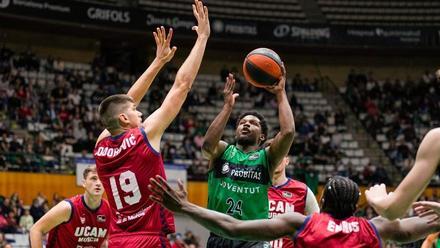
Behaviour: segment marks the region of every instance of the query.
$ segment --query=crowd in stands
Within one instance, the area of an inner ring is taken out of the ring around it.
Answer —
[[[87,68],[73,68],[66,66],[66,62],[51,57],[41,58],[29,51],[18,53],[4,47],[0,51],[0,170],[18,170],[22,171],[74,173],[74,158],[90,158],[97,137],[102,130],[97,113],[97,105],[108,95],[127,91],[130,86],[137,78],[133,73],[121,72],[116,67],[106,66],[104,57],[96,57]],[[377,170],[374,166],[366,167],[364,173],[360,174],[350,166],[342,165],[341,160],[344,156],[340,148],[343,129],[339,129],[345,125],[345,114],[342,110],[330,111],[316,111],[312,122],[304,114],[304,107],[299,103],[294,94],[289,94],[291,106],[295,114],[297,136],[289,154],[295,158],[293,162],[298,168],[298,173],[289,170],[289,177],[297,173],[301,179],[302,170],[314,172],[309,174],[316,174],[312,164],[321,164],[334,166],[338,174],[350,176],[359,183],[368,184]],[[165,163],[172,163],[178,159],[185,159],[194,161],[188,166],[189,179],[198,179],[205,180],[208,169],[206,161],[201,157],[201,146],[203,142],[203,136],[212,120],[201,117],[197,111],[192,110],[190,106],[215,106],[215,101],[222,101],[222,84],[213,84],[208,90],[207,94],[202,94],[196,90],[191,91],[179,115],[167,130],[167,133],[177,133],[185,136],[180,143],[172,142],[164,137],[161,149]],[[276,102],[271,93],[250,86],[240,77],[237,69],[224,66],[220,71],[218,81],[222,82],[228,73],[235,73],[237,80],[237,90],[240,95],[240,101],[252,102],[255,108],[276,109]],[[163,70],[153,84],[144,100],[140,105],[140,110],[147,115],[156,109],[171,86],[177,69],[170,66]],[[290,93],[294,91],[316,92],[321,84],[321,79],[310,80],[297,73],[287,81],[286,90]],[[237,114],[232,114],[227,128],[234,129]],[[338,130],[330,132],[328,126],[337,126]]]
[[[52,207],[56,205],[66,198],[55,193],[50,201],[44,194],[40,193],[34,198],[30,206],[24,204],[18,193],[14,193],[9,197],[0,195],[0,248],[7,248],[9,244],[5,237],[4,233],[15,233],[28,234],[30,229],[33,225],[36,222]],[[174,234],[169,237],[172,242],[172,248],[199,248],[199,240],[192,231],[188,230],[182,235],[178,233]]]
[[[33,224],[37,221],[52,207],[59,203],[59,202],[65,198],[59,196],[58,194],[54,194],[51,202],[40,192],[33,200],[30,206],[25,205],[20,197],[18,193],[13,193],[10,197],[0,196],[0,232],[9,233],[28,233]]]
[[[427,71],[419,78],[414,79],[408,76],[406,79],[377,79],[373,73],[363,73],[352,70],[347,77],[346,89],[344,95],[346,100],[360,119],[368,132],[372,135],[373,138],[383,142],[382,147],[384,151],[394,165],[401,171],[403,175],[407,174],[414,162],[416,151],[423,135],[431,128],[439,125],[440,117],[440,109],[438,105],[440,101],[440,84],[433,74]]]

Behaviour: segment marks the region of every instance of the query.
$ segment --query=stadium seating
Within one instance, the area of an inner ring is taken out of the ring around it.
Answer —
[[[30,69],[23,61],[23,54],[15,54],[11,51],[2,51],[3,69],[10,72],[0,88],[3,118],[0,146],[5,152],[1,160],[4,167],[10,170],[43,171],[73,173],[75,160],[79,158],[90,158],[94,143],[101,130],[96,112],[98,104],[105,96],[118,92],[117,86],[127,89],[136,76],[123,73],[115,73],[112,67],[97,68],[93,65],[63,61],[50,61],[32,56],[39,66]],[[320,181],[324,182],[327,178],[335,173],[339,164],[359,172],[370,162],[346,128],[342,120],[335,123],[335,111],[316,87],[316,83],[309,83],[297,75],[288,81],[288,90],[297,123],[297,137],[291,152],[291,161],[295,164],[300,164],[318,171]],[[216,116],[223,103],[220,93],[224,84],[218,75],[208,75],[202,74],[197,77],[194,89],[190,94],[181,114],[172,124],[164,136],[162,147],[163,156],[166,163],[184,164],[188,167],[190,179],[206,179],[207,161],[201,158],[200,148],[203,135],[210,123]],[[242,83],[240,87],[240,95],[233,114],[225,132],[225,140],[233,142],[235,120],[242,111],[256,110],[266,117],[273,136],[278,124],[275,100],[271,94]],[[144,111],[151,112],[161,100],[155,97],[164,97],[164,90],[154,85],[140,107]],[[158,77],[166,79],[161,86],[170,87],[169,70]],[[115,80],[115,84],[104,84],[109,77]],[[295,173],[291,167],[289,175]]]
[[[416,152],[421,139],[429,129],[438,126],[440,122],[437,104],[440,91],[438,84],[432,73],[427,72],[418,79],[414,80],[410,79],[402,80],[397,79],[394,81],[377,79],[371,75],[368,77],[362,73],[351,72],[348,77],[346,87],[342,87],[341,91],[346,100],[366,129],[379,144],[395,166],[401,171],[402,175],[406,175],[414,162]],[[438,176],[434,176],[432,183],[438,184],[440,181]]]
[[[209,3],[209,8],[210,14],[213,18],[218,17],[222,17],[230,19],[249,20],[282,21],[286,21],[298,23],[304,23],[308,22],[305,15],[300,6],[297,0],[277,0],[269,2],[260,0],[256,1],[247,0],[243,1],[233,1],[211,0]],[[139,5],[146,9],[165,13],[186,14],[191,13],[191,0],[174,0],[166,1],[144,0],[139,0]]]
[[[439,12],[440,14],[440,3],[437,1],[373,1],[369,0],[353,1],[337,0],[339,1],[327,0],[317,0],[319,6],[321,11],[325,16],[329,24],[356,25],[368,26],[375,25],[406,26],[434,26],[439,25],[440,21]]]

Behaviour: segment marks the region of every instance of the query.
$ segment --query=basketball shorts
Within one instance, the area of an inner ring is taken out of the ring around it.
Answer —
[[[135,234],[137,235],[127,235],[114,237],[109,239],[108,244],[108,248],[119,248],[123,247],[132,248],[171,248],[169,240],[164,236],[156,236],[141,234],[143,235]]]

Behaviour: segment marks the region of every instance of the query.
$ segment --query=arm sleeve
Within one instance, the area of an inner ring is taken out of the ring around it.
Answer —
[[[307,216],[316,212],[319,213],[320,211],[320,209],[317,201],[315,196],[309,187],[307,187],[307,192],[305,210]]]

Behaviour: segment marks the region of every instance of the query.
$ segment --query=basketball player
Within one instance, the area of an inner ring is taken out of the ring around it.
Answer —
[[[374,186],[365,192],[368,203],[375,209],[378,214],[391,220],[404,216],[411,205],[422,193],[428,185],[437,168],[440,161],[440,128],[435,128],[428,132],[423,139],[418,149],[414,166],[398,186],[393,193],[387,194],[385,185],[383,184]]]
[[[208,208],[217,211],[228,214],[235,218],[243,220],[268,219],[268,190],[271,185],[271,178],[276,168],[287,154],[294,138],[294,120],[285,89],[285,72],[278,84],[266,90],[274,94],[277,100],[280,125],[280,131],[268,147],[261,147],[267,137],[268,128],[263,116],[255,112],[246,112],[238,118],[235,132],[236,144],[229,144],[220,140],[238,95],[233,93],[235,80],[232,74],[227,77],[224,92],[224,107],[211,124],[207,131],[202,148],[205,158],[209,159],[208,192]],[[207,247],[267,247],[268,243],[260,242],[248,242],[225,239],[211,233],[207,243]]]
[[[269,218],[274,218],[281,214],[292,212],[296,212],[305,215],[309,215],[320,211],[316,198],[311,189],[307,187],[307,185],[299,181],[286,177],[286,168],[289,164],[289,159],[287,155],[275,170],[272,179],[272,186],[269,190]],[[272,248],[294,248],[293,240],[289,237],[284,237],[281,239],[275,240],[270,242]]]
[[[187,193],[180,182],[178,191],[171,188],[163,178],[158,175],[155,179],[150,179],[151,183],[148,187],[154,192],[150,198],[173,211],[185,214],[213,232],[225,237],[243,240],[271,240],[290,235],[294,240],[294,247],[298,248],[309,247],[319,248],[340,247],[360,247],[379,248],[385,240],[391,240],[403,243],[410,242],[423,238],[429,234],[440,230],[440,221],[429,222],[429,217],[414,217],[391,221],[380,216],[370,220],[360,217],[352,216],[356,210],[360,192],[357,184],[351,180],[345,177],[336,176],[329,180],[325,186],[321,200],[321,213],[315,213],[309,216],[305,216],[296,212],[279,215],[274,219],[242,221],[225,214],[199,207],[187,201],[186,197]]]
[[[34,224],[30,230],[30,235],[31,247],[36,248],[43,247],[42,236],[49,232],[48,240],[46,248],[61,247],[106,247],[106,242],[108,235],[108,231],[110,224],[110,215],[111,211],[109,203],[102,197],[104,190],[97,174],[95,165],[85,169],[83,173],[83,186],[85,189],[84,195],[78,195],[66,200],[62,201],[56,205]]]
[[[137,110],[137,106],[143,97],[151,82],[133,85],[127,94],[115,95],[108,97],[100,104],[99,111],[100,117],[106,129],[98,138],[94,153],[97,165],[97,169],[112,208],[111,226],[109,234],[109,247],[171,247],[166,235],[175,231],[173,215],[161,206],[149,200],[150,192],[147,187],[149,178],[157,174],[165,176],[165,171],[162,158],[159,151],[161,138],[165,130],[173,120],[179,112],[195,79],[203,57],[210,31],[207,7],[203,6],[201,1],[195,0],[193,7],[193,12],[199,26],[193,27],[198,36],[194,46],[188,57],[177,72],[174,83],[161,106],[142,122],[141,113]],[[165,30],[159,31],[155,36],[158,46],[166,47],[163,59],[159,58],[159,67],[172,58],[173,49],[169,49],[170,34],[166,37]]]

